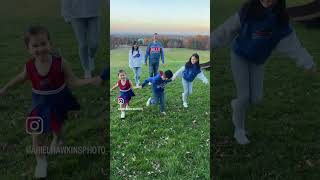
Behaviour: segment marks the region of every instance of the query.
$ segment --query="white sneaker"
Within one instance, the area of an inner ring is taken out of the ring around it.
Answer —
[[[125,117],[125,111],[122,111],[120,117],[122,119],[126,118]]]
[[[188,108],[188,104],[185,102],[183,102],[183,106],[184,108]]]
[[[151,86],[152,84],[153,83],[149,82],[148,85]]]
[[[46,159],[41,159],[37,161],[37,164],[35,168],[35,178],[46,178],[47,176],[47,163]]]
[[[243,145],[250,143],[250,142],[246,136],[245,131],[243,130],[235,130],[234,134],[234,138],[235,138],[238,144]]]
[[[87,71],[87,69],[84,74],[84,78],[87,79],[93,78],[92,77],[91,71]]]
[[[166,112],[162,112],[161,111],[162,115],[167,115]]]
[[[151,97],[147,100],[146,105],[146,106],[150,106],[151,101]]]

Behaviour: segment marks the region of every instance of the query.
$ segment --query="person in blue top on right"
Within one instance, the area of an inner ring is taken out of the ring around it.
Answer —
[[[201,70],[199,62],[200,58],[198,54],[196,53],[194,53],[189,59],[187,63],[178,70],[173,76],[172,80],[175,80],[177,76],[178,77],[181,77],[182,75],[182,82],[184,91],[182,94],[182,99],[184,108],[187,108],[188,106],[187,100],[188,96],[190,96],[192,92],[192,83],[195,79],[196,78],[201,79],[203,83],[208,84],[208,80],[205,76],[202,70]]]
[[[154,33],[153,38],[153,42],[149,43],[149,44],[146,49],[145,61],[145,65],[148,65],[147,61],[149,57],[149,69],[150,77],[152,77],[156,75],[158,71],[160,60],[160,56],[161,58],[162,62],[165,66],[164,52],[164,49],[162,45],[158,40],[158,33]],[[151,85],[151,82],[148,84]]]
[[[289,22],[289,17],[286,11],[286,0],[248,0],[238,12],[227,20],[213,32],[211,40],[211,46],[212,50],[231,45],[231,67],[236,87],[237,97],[230,102],[233,110],[232,119],[235,128],[234,137],[239,144],[247,144],[250,142],[246,134],[245,127],[245,115],[249,106],[257,103],[262,100],[263,88],[264,64],[274,50],[286,55],[295,60],[297,65],[302,67],[310,72],[316,72],[316,65],[311,55],[301,45]]]

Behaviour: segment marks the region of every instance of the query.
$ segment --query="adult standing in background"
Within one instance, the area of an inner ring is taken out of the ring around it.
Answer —
[[[132,47],[132,48],[129,52],[129,67],[133,70],[136,84],[137,88],[140,84],[140,82],[141,70],[142,68],[141,67],[143,63],[144,58],[143,53],[139,48],[138,42],[136,41],[134,41]]]
[[[158,40],[158,34],[156,33],[154,33],[153,38],[153,42],[149,43],[149,44],[146,49],[145,62],[146,66],[147,65],[147,61],[149,57],[149,69],[150,77],[152,77],[156,75],[158,71],[160,59],[161,56],[162,62],[165,66],[164,57],[164,50],[162,45]],[[150,81],[149,84],[150,85],[151,85]]]
[[[65,18],[66,22],[71,23],[77,40],[79,45],[79,53],[80,59],[84,72],[84,76],[86,79],[92,77],[92,72],[95,68],[95,64],[94,60],[98,48],[100,31],[101,0],[61,0],[61,12],[63,17]]]

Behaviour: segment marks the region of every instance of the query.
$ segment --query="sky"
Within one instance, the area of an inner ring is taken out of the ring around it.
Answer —
[[[160,34],[204,34],[209,35],[210,31],[210,0],[160,0],[156,1],[152,0],[110,0],[110,21],[111,25],[110,28],[111,34],[126,33],[152,33],[157,32]]]

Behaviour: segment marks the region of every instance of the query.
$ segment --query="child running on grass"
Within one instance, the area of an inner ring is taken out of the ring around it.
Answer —
[[[159,101],[160,105],[160,112],[164,115],[166,115],[165,108],[165,92],[164,92],[166,84],[172,81],[171,79],[173,75],[172,71],[170,70],[168,70],[163,73],[163,71],[158,71],[160,72],[153,77],[150,77],[144,81],[144,83],[139,87],[142,88],[149,83],[153,84],[152,85],[152,89],[153,97],[150,97],[145,105],[148,106],[151,104],[157,104]]]
[[[43,139],[46,134],[53,133],[53,138],[51,144],[50,149],[55,148],[61,141],[62,129],[64,121],[67,117],[68,111],[75,110],[79,110],[80,106],[69,90],[68,86],[82,86],[91,83],[91,79],[84,80],[77,78],[73,73],[68,63],[62,58],[51,54],[51,44],[49,32],[45,27],[39,26],[31,26],[25,33],[24,39],[27,51],[29,52],[31,56],[27,61],[23,71],[20,73],[0,90],[0,95],[5,95],[9,90],[14,88],[16,85],[21,84],[27,80],[31,81],[32,85],[32,106],[27,121],[27,131],[31,129],[30,133],[32,137],[34,153],[35,153],[37,164],[35,168],[35,178],[45,178],[47,175],[47,162],[45,154],[40,151],[40,147],[44,145]],[[43,126],[36,126],[42,122]]]
[[[172,80],[175,80],[177,76],[178,77],[182,77],[182,81],[184,92],[182,93],[182,97],[183,105],[186,109],[188,106],[187,99],[192,93],[192,82],[196,79],[194,78],[198,78],[204,82],[202,83],[208,84],[208,80],[205,76],[203,72],[200,68],[199,62],[200,60],[199,55],[196,53],[194,53],[189,59],[189,61],[174,74]]]
[[[121,113],[120,118],[123,119],[125,118],[125,109],[128,108],[129,103],[132,97],[135,96],[135,95],[132,89],[133,89],[133,86],[131,80],[128,79],[125,71],[121,69],[121,70],[118,71],[118,77],[119,79],[116,84],[112,87],[110,91],[111,91],[116,88],[119,87],[120,92],[120,96],[118,98],[118,102],[120,106]]]
[[[295,33],[289,23],[289,17],[286,11],[286,0],[250,0],[243,5],[242,9],[231,17],[221,26],[213,32],[212,39],[212,49],[214,50],[218,48],[228,46],[231,42],[231,67],[236,87],[237,97],[230,102],[233,110],[232,119],[235,128],[234,137],[239,144],[246,144],[250,142],[246,135],[245,124],[245,115],[248,108],[262,100],[263,88],[264,65],[274,49],[296,60],[297,65],[301,66],[305,69],[311,72],[316,72],[316,67],[313,58],[301,45]]]

